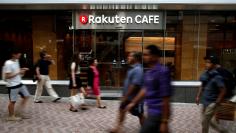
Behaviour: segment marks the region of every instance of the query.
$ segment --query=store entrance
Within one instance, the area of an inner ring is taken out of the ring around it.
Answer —
[[[162,51],[162,56],[160,59],[161,63],[166,64],[170,64],[169,67],[175,63],[174,55],[175,55],[175,37],[164,37],[164,30],[108,30],[102,29],[104,30],[80,30],[76,31],[76,43],[74,46],[76,53],[78,50],[80,54],[86,54],[90,55],[90,54],[98,60],[98,69],[100,73],[100,81],[101,89],[110,90],[110,89],[115,90],[119,90],[123,87],[123,83],[126,76],[127,68],[128,70],[127,57],[128,53],[134,51],[143,52],[143,49],[150,44],[158,46]],[[85,57],[81,59],[85,61],[84,65],[85,71],[87,67]],[[86,85],[86,74],[85,77],[84,85]]]
[[[116,31],[108,30],[100,30],[95,31],[95,36],[93,48],[95,57],[97,58],[99,63],[98,68],[100,72],[100,80],[101,88],[104,89],[120,89],[122,88],[124,79],[126,75],[127,67],[128,69],[127,58],[127,54],[132,51],[138,51],[142,52],[143,48],[143,41],[142,39],[143,35],[143,31],[137,30],[132,31],[130,30],[114,30]]]

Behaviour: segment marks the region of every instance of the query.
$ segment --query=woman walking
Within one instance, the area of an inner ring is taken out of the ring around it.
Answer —
[[[98,63],[97,59],[93,59],[89,61],[89,66],[90,64],[88,72],[88,88],[91,88],[93,91],[93,93],[96,97],[96,103],[97,107],[103,109],[107,107],[103,105],[101,105],[100,89],[100,85],[99,72],[97,68]]]
[[[85,93],[85,92],[82,86],[82,83],[80,77],[80,64],[79,66],[80,61],[79,56],[78,54],[74,54],[73,57],[72,62],[70,66],[70,79],[69,86],[70,92],[70,96],[74,96],[78,94],[78,89],[80,89],[80,92],[81,90],[84,95]],[[70,107],[69,110],[73,112],[77,112],[78,111],[77,108],[73,107],[70,103]],[[85,109],[86,108],[81,106],[81,109]]]

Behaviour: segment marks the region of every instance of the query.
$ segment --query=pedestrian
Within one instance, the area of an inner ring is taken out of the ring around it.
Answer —
[[[35,93],[34,102],[36,103],[40,103],[44,102],[40,100],[41,94],[42,96],[43,87],[45,86],[47,91],[50,96],[54,97],[53,103],[54,102],[56,102],[61,99],[52,87],[51,82],[49,75],[49,67],[51,64],[55,64],[54,60],[52,59],[51,55],[47,54],[47,52],[45,51],[41,51],[40,54],[40,58],[37,63],[36,65],[36,69],[37,83],[37,87]]]
[[[140,92],[141,88],[143,85],[143,69],[141,64],[142,60],[142,54],[139,52],[130,52],[127,59],[129,59],[127,61],[130,66],[130,68],[127,73],[126,78],[124,82],[123,96],[121,102],[121,104],[119,110],[117,125],[115,128],[110,131],[110,133],[119,133],[122,125],[125,119],[126,112],[125,110],[127,105],[131,102],[133,98],[135,98],[138,93]],[[136,104],[130,111],[131,114],[138,117],[139,119],[140,124],[142,125],[144,121],[144,115],[143,102],[140,102]]]
[[[78,94],[78,90],[80,90],[84,96],[85,94],[86,96],[86,93],[83,87],[82,86],[82,82],[80,76],[81,69],[79,63],[80,65],[80,59],[78,54],[74,54],[73,57],[70,67],[70,77],[69,86],[70,92],[70,96],[74,96]],[[73,112],[78,112],[77,108],[74,108],[70,103],[70,107],[69,110]],[[82,110],[87,109],[85,105],[83,104],[80,106]]]
[[[143,126],[141,128],[140,133],[168,133],[168,125],[170,113],[170,98],[172,93],[171,84],[171,77],[169,69],[160,63],[161,51],[157,46],[153,45],[148,45],[144,50],[143,59],[144,57],[144,63],[148,66],[149,70],[146,71],[144,75],[144,83],[143,87],[144,87],[139,93],[131,102],[127,107],[126,109],[127,111],[132,109],[138,102],[144,98],[145,98],[145,102],[147,106],[147,117],[144,122]]]
[[[93,93],[96,97],[96,105],[97,107],[103,109],[107,107],[103,105],[101,105],[100,87],[100,83],[99,72],[97,68],[98,63],[97,59],[90,59],[89,62],[88,77],[88,89],[92,89],[93,91]]]
[[[12,121],[18,121],[20,120],[29,118],[29,116],[26,116],[25,112],[25,107],[30,96],[30,95],[26,86],[22,84],[21,77],[30,69],[26,68],[20,68],[19,60],[21,56],[21,53],[19,49],[15,48],[14,47],[11,51],[11,59],[7,60],[4,64],[3,69],[3,73],[4,79],[6,82],[6,86],[8,90],[9,98],[9,104],[8,106],[9,116],[7,119],[7,120]],[[18,109],[18,114],[16,113],[17,111],[15,111],[15,104],[18,98],[18,94],[21,96],[22,100]]]
[[[219,107],[220,104],[223,100],[226,93],[225,83],[224,82],[223,78],[219,73],[217,70],[218,62],[218,61],[217,57],[213,55],[209,55],[209,56],[204,57],[206,70],[202,73],[200,77],[200,81],[202,82],[202,86],[199,89],[196,97],[196,101],[197,105],[199,105],[200,99],[201,94],[203,93],[203,98],[202,125],[202,133],[208,133],[209,131],[209,126],[210,126],[220,133],[227,133],[227,131],[219,126],[216,120],[215,115],[216,112]]]

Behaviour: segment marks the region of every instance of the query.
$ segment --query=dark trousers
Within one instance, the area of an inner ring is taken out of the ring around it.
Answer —
[[[148,116],[144,123],[144,124],[141,128],[140,133],[160,133],[160,128],[161,120],[160,116]]]

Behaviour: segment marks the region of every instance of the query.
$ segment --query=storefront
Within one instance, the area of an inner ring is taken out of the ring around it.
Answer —
[[[0,53],[3,53],[0,59],[1,67],[7,56],[7,49],[14,44],[21,47],[24,54],[22,64],[30,66],[39,58],[38,54],[40,50],[44,49],[52,55],[57,63],[51,67],[51,77],[55,80],[67,80],[68,66],[73,53],[80,53],[84,58],[92,53],[99,61],[99,68],[101,75],[101,85],[105,88],[118,88],[122,87],[127,67],[126,60],[127,53],[131,51],[142,51],[145,46],[152,44],[159,46],[162,50],[162,55],[161,62],[171,68],[173,80],[180,81],[189,81],[197,80],[200,74],[204,69],[204,62],[203,57],[209,53],[218,55],[220,59],[221,64],[233,72],[236,66],[236,2],[229,1],[220,4],[208,3],[170,3],[142,4],[144,3],[130,4],[118,4],[117,1],[113,4],[106,3],[98,4],[81,4],[61,3],[47,4],[47,1],[43,4],[38,3],[30,4],[0,4],[1,9],[0,14]],[[31,77],[29,72],[27,79]]]

